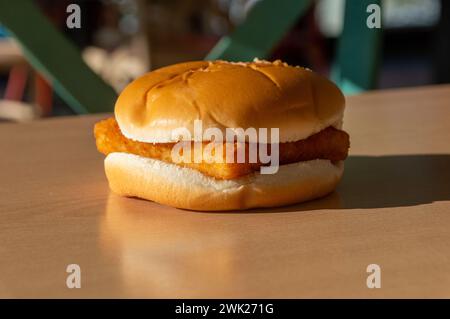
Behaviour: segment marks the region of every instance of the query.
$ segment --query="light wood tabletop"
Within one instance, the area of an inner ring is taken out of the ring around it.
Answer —
[[[336,192],[322,199],[294,206],[225,213],[204,213],[180,210],[142,200],[118,197],[109,191],[103,168],[103,156],[96,151],[92,131],[94,122],[109,115],[83,116],[41,120],[25,124],[0,124],[0,297],[206,297],[446,297],[450,297],[450,85],[368,93],[348,98],[344,127],[351,135],[351,150],[343,180]],[[69,289],[66,285],[68,264],[78,264],[81,269],[81,289]],[[369,289],[366,284],[368,264],[379,264],[381,272],[381,288]]]

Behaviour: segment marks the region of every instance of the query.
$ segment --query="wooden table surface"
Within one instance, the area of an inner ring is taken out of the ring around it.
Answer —
[[[347,161],[345,176],[336,192],[322,199],[289,207],[253,210],[242,213],[203,213],[179,210],[142,200],[122,198],[110,193],[103,170],[103,156],[96,151],[92,134],[93,123],[107,115],[71,117],[43,120],[25,124],[0,124],[0,297],[319,297],[450,297],[450,85],[368,93],[348,99],[344,127],[351,135],[351,155]],[[81,267],[81,289],[66,288],[67,265],[76,263]],[[368,264],[378,264],[381,268],[381,289],[369,289],[366,285]]]

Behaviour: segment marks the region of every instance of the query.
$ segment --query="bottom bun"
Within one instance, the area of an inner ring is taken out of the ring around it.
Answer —
[[[187,168],[153,159],[126,153],[110,153],[105,160],[105,170],[111,190],[120,195],[143,198],[174,207],[185,209],[207,211],[230,210],[239,210],[260,207],[271,207],[296,203],[321,197],[333,191],[337,185],[343,173],[343,161],[334,164],[327,160],[314,160],[301,162],[280,166],[277,174],[263,175],[258,172],[238,179],[230,180],[219,180],[205,175],[193,169]]]

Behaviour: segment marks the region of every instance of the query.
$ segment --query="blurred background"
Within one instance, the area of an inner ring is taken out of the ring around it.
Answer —
[[[150,70],[178,62],[204,59],[224,36],[231,35],[244,25],[261,0],[87,0],[83,1],[47,0],[30,0],[36,5],[48,21],[74,45],[87,65],[118,93],[136,77]],[[450,82],[450,0],[381,0],[382,16],[379,51],[376,55],[377,62],[375,82],[365,89],[373,90],[426,85]],[[97,110],[80,111],[70,103],[78,93],[70,94],[71,88],[64,80],[64,70],[70,70],[71,60],[67,59],[64,64],[53,65],[45,59],[45,49],[50,47],[55,40],[33,24],[34,20],[24,21],[18,11],[16,19],[9,19],[0,12],[0,121],[24,121],[37,118],[108,110],[112,110],[111,104]],[[270,60],[281,59],[289,64],[305,66],[330,77],[339,54],[339,41],[345,28],[352,28],[350,22],[344,26],[346,6],[346,0],[315,0],[308,5],[263,57]],[[81,11],[81,28],[67,28],[68,4],[78,4]],[[245,35],[251,39],[261,37],[261,30],[274,23],[270,18],[266,24],[260,21]],[[349,51],[356,53],[367,45],[364,40],[353,37]],[[81,89],[87,95],[95,96],[98,92],[87,86]],[[29,29],[21,33],[20,24],[28,24]],[[273,18],[282,22],[283,14]],[[62,77],[62,86],[54,82]],[[85,84],[80,80],[79,87]],[[15,1],[0,0],[10,3]]]

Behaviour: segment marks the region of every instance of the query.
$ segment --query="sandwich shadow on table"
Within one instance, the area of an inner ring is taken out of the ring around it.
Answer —
[[[271,209],[255,209],[247,212],[254,213],[287,212],[326,209],[346,209],[369,208],[400,207],[419,205],[440,201],[450,200],[450,154],[432,154],[428,155],[401,155],[379,156],[351,156],[346,160],[344,176],[336,191],[323,198],[301,204]]]

